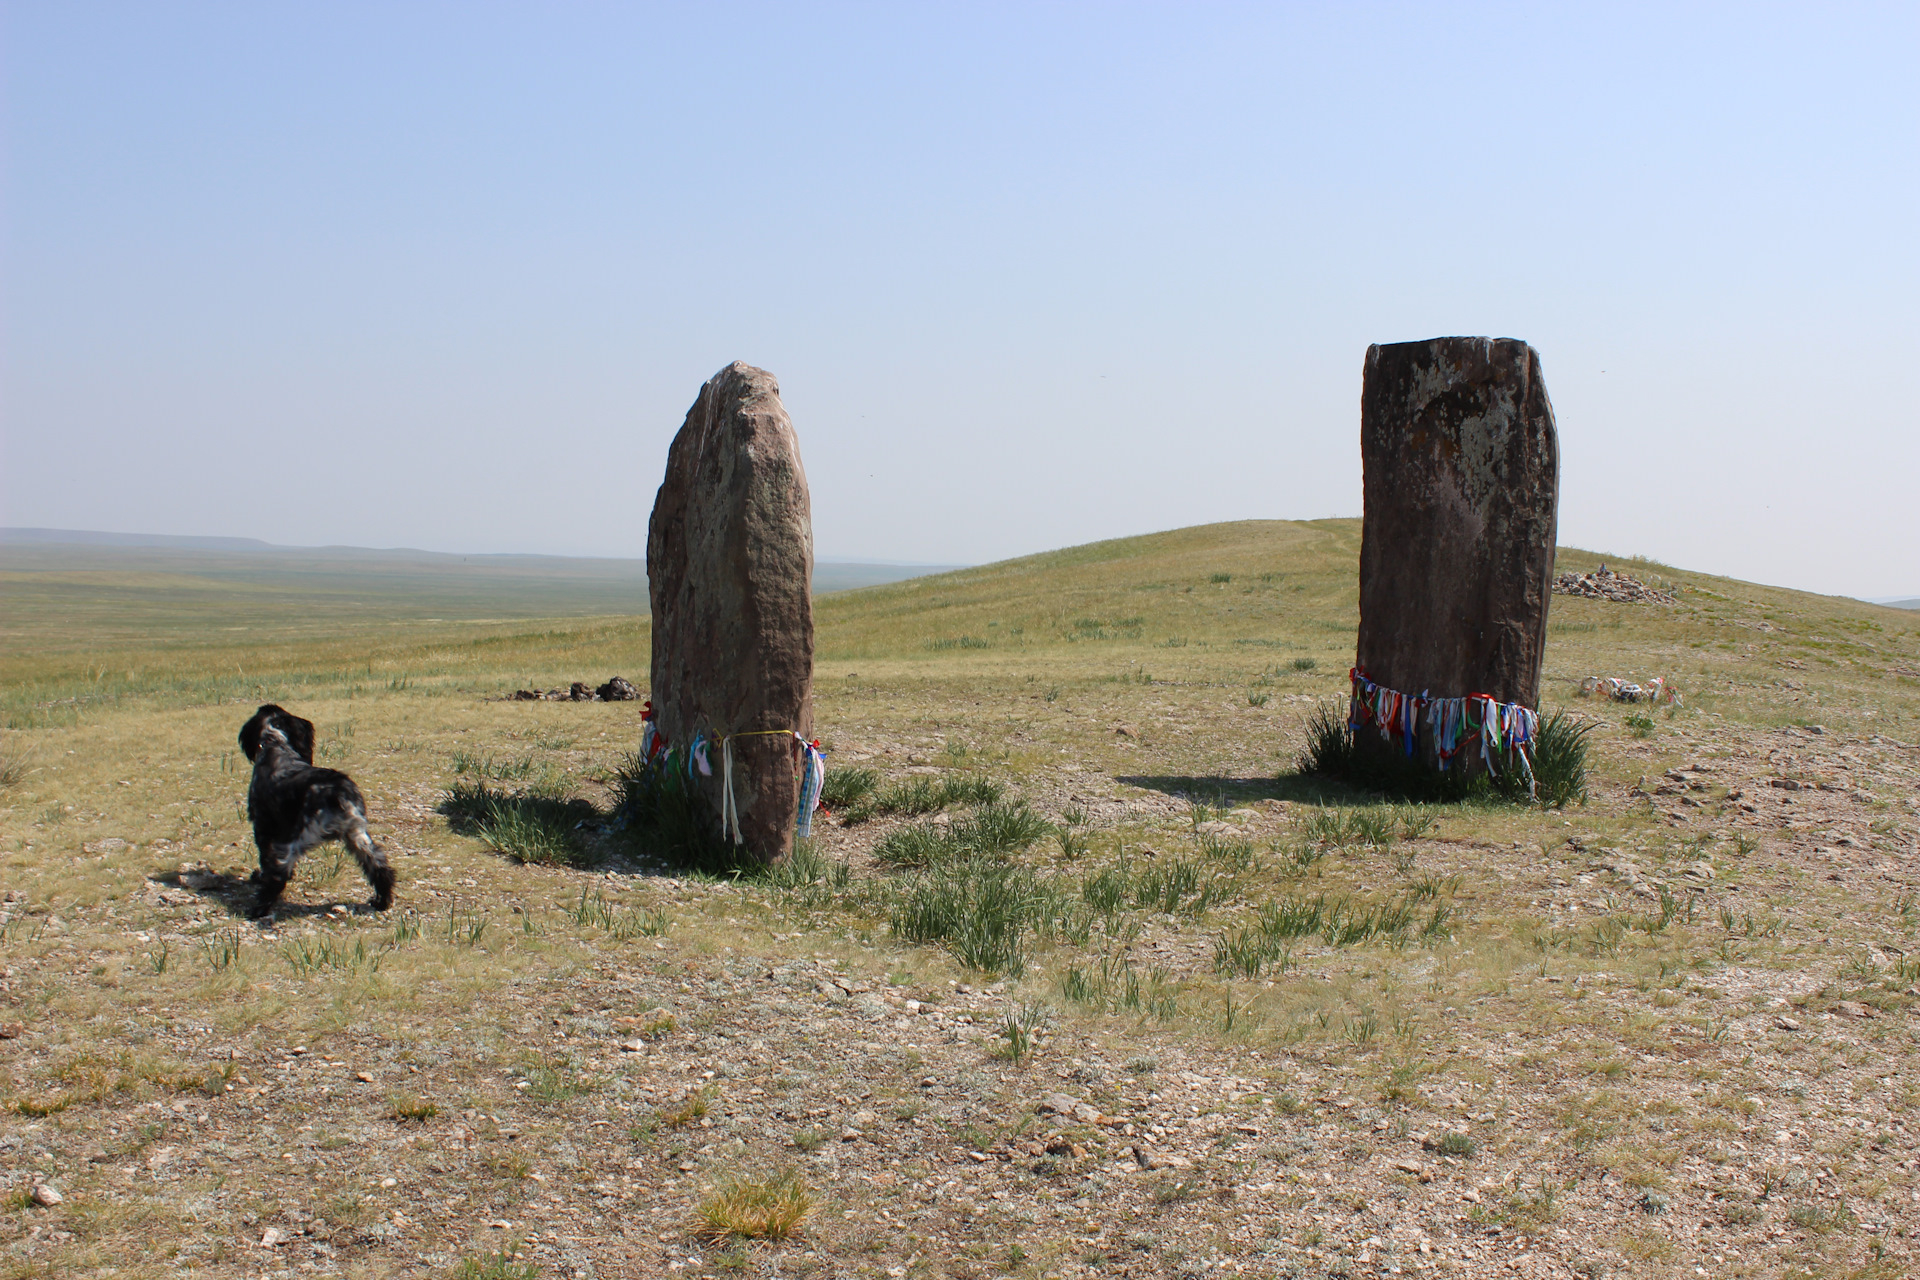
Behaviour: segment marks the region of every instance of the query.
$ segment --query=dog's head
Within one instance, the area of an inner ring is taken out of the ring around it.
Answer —
[[[260,750],[262,734],[271,726],[306,763],[313,764],[314,730],[312,723],[289,712],[275,704],[261,705],[239,732],[239,744],[250,762],[255,760]]]

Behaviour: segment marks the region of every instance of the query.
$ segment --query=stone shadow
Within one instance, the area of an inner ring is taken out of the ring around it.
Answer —
[[[1179,798],[1211,804],[1244,804],[1269,799],[1308,804],[1352,804],[1378,801],[1377,794],[1325,776],[1288,773],[1261,777],[1234,777],[1222,775],[1114,775],[1118,782]]]

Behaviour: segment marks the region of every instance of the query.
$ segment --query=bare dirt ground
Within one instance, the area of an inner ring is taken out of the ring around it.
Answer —
[[[983,978],[834,911],[806,911],[762,888],[617,871],[586,882],[621,913],[600,924],[567,913],[580,874],[515,866],[448,836],[426,788],[377,815],[404,868],[403,902],[419,934],[338,905],[360,896],[351,868],[295,881],[308,910],[264,930],[238,921],[240,857],[99,834],[75,861],[127,891],[83,907],[7,895],[4,1055],[15,1093],[1,1142],[10,1170],[6,1248],[13,1274],[133,1269],[244,1274],[443,1272],[466,1260],[567,1275],[1584,1274],[1910,1274],[1920,1189],[1911,1017],[1920,971],[1909,958],[1920,888],[1911,848],[1918,753],[1908,744],[1790,728],[1763,734],[1704,726],[1685,742],[1620,740],[1621,779],[1571,815],[1477,814],[1395,847],[1424,876],[1454,880],[1462,920],[1449,945],[1395,949],[1300,947],[1282,978],[1212,989],[1211,947],[1245,903],[1195,918],[1148,913],[1121,953],[1182,991],[1173,1019],[1105,1014],[1060,999],[1061,958],[1047,956],[1019,982]],[[1080,806],[1112,854],[1185,849],[1196,829],[1187,801],[1072,760],[1026,774],[1025,792],[1049,814]],[[797,1168],[816,1199],[803,1235],[786,1243],[714,1245],[693,1233],[695,1207],[731,1173]],[[937,730],[891,735],[843,733],[836,754],[913,777],[951,740]],[[1255,798],[1212,820],[1273,848],[1295,838],[1305,802]],[[1363,890],[1394,878],[1382,851],[1333,848],[1313,879]],[[1011,1061],[1001,1024],[1016,1001],[1054,1008],[1030,1055]],[[884,821],[825,833],[826,850],[861,867]],[[664,933],[614,938],[645,910],[665,913]],[[1681,912],[1658,927],[1662,894]]]

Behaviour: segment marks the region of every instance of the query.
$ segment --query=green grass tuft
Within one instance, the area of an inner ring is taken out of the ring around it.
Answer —
[[[458,832],[482,838],[500,852],[527,865],[584,867],[588,860],[574,833],[580,824],[601,817],[599,811],[585,799],[570,798],[557,788],[538,787],[512,792],[492,788],[484,778],[476,781],[456,781],[438,808]]]
[[[1549,808],[1561,808],[1574,803],[1584,804],[1588,797],[1589,761],[1589,736],[1596,726],[1594,722],[1578,720],[1564,712],[1557,712],[1541,721],[1533,754],[1533,772],[1539,804]]]
[[[822,784],[821,802],[827,809],[837,812],[848,809],[873,795],[879,786],[880,778],[876,770],[869,768],[829,769]]]

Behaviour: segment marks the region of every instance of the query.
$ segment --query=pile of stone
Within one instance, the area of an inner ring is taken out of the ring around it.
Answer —
[[[511,700],[524,701],[616,702],[638,700],[641,696],[639,690],[624,678],[616,675],[608,682],[596,688],[580,681],[573,682],[566,688],[556,688],[547,690],[527,689],[516,691]]]
[[[1553,579],[1552,589],[1555,594],[1584,597],[1622,603],[1673,604],[1677,602],[1674,595],[1649,586],[1629,576],[1615,573],[1603,565],[1595,572],[1590,574],[1564,573]]]
[[[1618,702],[1666,702],[1677,706],[1682,700],[1681,693],[1669,686],[1663,676],[1653,678],[1644,685],[1616,677],[1588,676],[1582,682],[1578,690],[1584,696],[1603,695]]]

